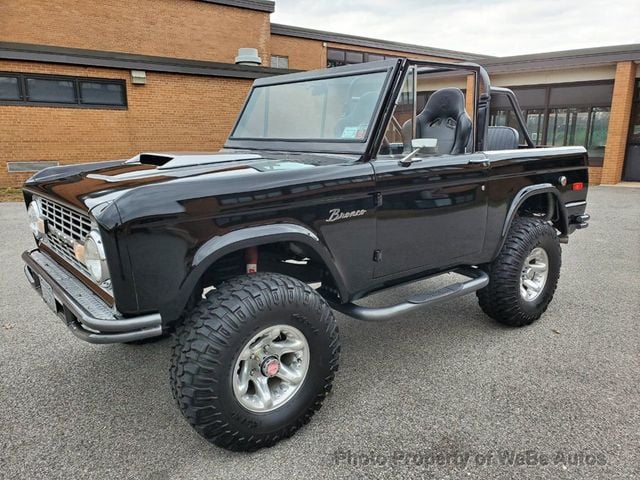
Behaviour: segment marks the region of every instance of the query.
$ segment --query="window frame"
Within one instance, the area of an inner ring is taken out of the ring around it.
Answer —
[[[83,77],[63,75],[34,73],[12,72],[0,71],[0,77],[9,77],[18,78],[18,87],[20,98],[19,100],[4,100],[0,99],[0,106],[4,105],[65,108],[96,109],[124,110],[128,109],[128,101],[126,81],[122,79],[118,79],[94,77]],[[68,81],[72,82],[73,86],[75,102],[63,102],[33,101],[28,99],[27,79],[38,79],[56,81]],[[85,82],[90,83],[117,84],[122,87],[122,104],[117,104],[83,103],[82,100],[80,84]]]
[[[365,74],[386,71],[387,75],[378,104],[372,117],[375,121],[370,130],[365,141],[348,141],[342,140],[338,142],[329,140],[313,141],[297,139],[293,140],[287,139],[275,140],[234,138],[231,133],[224,144],[224,148],[234,148],[248,150],[292,151],[314,153],[328,153],[354,156],[354,161],[358,158],[365,158],[368,162],[374,155],[372,146],[379,138],[381,125],[387,121],[385,117],[391,97],[397,95],[399,76],[404,74],[406,63],[398,60],[381,62],[374,66],[366,63],[352,65],[309,72],[305,71],[284,76],[263,77],[255,81],[231,131],[234,132],[247,107],[249,97],[254,89],[262,86],[301,82],[312,79],[330,78]]]
[[[270,67],[273,68],[289,69],[289,56],[287,55],[271,54],[270,57]],[[284,59],[286,59],[287,66],[285,67],[279,66],[280,61]],[[273,63],[274,59],[278,65],[274,66]]]

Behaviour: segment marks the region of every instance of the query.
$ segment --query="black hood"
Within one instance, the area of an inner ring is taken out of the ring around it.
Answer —
[[[314,166],[356,162],[357,157],[322,154],[299,154],[286,152],[222,151],[217,153],[143,153],[130,159],[48,168],[37,173],[26,182],[24,188],[27,192],[46,196],[81,211],[89,211],[106,203],[121,202],[128,197],[143,198],[139,195],[162,197],[163,201],[179,200],[187,192],[205,189],[210,193],[228,190],[232,184],[239,186],[254,185],[267,175],[279,172],[306,172],[310,174]]]

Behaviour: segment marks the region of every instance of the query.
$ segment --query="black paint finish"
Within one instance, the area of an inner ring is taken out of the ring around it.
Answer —
[[[549,195],[556,201],[559,217],[556,225],[564,235],[571,233],[573,216],[584,213],[585,204],[565,208],[565,204],[586,200],[588,176],[586,152],[582,147],[566,147],[423,157],[404,165],[397,158],[383,157],[365,161],[358,155],[234,149],[223,154],[238,154],[229,160],[160,171],[156,166],[119,161],[59,167],[40,171],[24,187],[27,202],[34,194],[48,197],[84,213],[90,211],[100,226],[112,278],[115,306],[125,317],[159,311],[166,323],[178,318],[206,270],[224,255],[251,246],[279,242],[294,242],[312,249],[327,269],[340,296],[330,299],[343,303],[360,298],[370,292],[462,266],[483,264],[496,256],[504,238],[504,232],[518,206],[532,194]],[[385,101],[391,102],[399,82],[390,82]],[[329,222],[334,211],[359,213]],[[571,191],[571,183],[585,182],[584,190]],[[387,113],[390,105],[381,105],[380,116]],[[403,72],[406,66],[398,63],[394,73]],[[568,186],[561,186],[560,176],[567,176]],[[382,252],[375,262],[374,251]]]

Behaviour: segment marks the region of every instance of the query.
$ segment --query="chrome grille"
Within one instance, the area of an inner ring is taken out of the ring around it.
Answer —
[[[83,272],[87,272],[86,267],[75,258],[74,245],[74,241],[83,244],[91,229],[91,222],[88,216],[83,215],[50,200],[43,198],[39,198],[39,203],[42,214],[46,222],[46,235],[43,239],[50,248]]]
[[[40,205],[42,213],[46,220],[48,226],[53,227],[59,232],[72,239],[83,242],[91,229],[91,222],[88,216],[80,214],[68,208],[44,198],[40,198]]]

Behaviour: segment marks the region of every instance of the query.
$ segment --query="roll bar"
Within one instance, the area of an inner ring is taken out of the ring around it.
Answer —
[[[475,151],[484,151],[490,117],[490,104],[492,94],[506,95],[515,114],[528,148],[535,148],[535,145],[529,133],[517,99],[513,91],[507,88],[491,86],[489,75],[481,65],[471,62],[452,63],[431,61],[409,60],[409,64],[417,66],[417,74],[463,70],[475,72],[476,78],[474,95],[475,103],[474,114],[476,118],[473,134]]]

